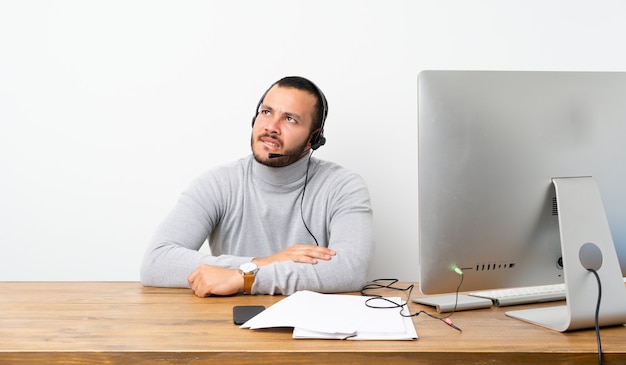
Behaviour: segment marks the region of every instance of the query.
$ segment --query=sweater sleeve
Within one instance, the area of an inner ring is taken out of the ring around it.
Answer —
[[[192,182],[188,188],[183,192],[172,210],[159,226],[152,237],[141,266],[140,276],[142,284],[148,286],[171,287],[189,287],[187,277],[198,267],[202,264],[207,264],[224,267],[238,267],[241,263],[251,261],[252,257],[240,257],[227,255],[215,256],[200,250],[210,234],[219,222],[224,205],[225,195],[224,190],[219,187],[225,183],[219,172],[210,171]]]

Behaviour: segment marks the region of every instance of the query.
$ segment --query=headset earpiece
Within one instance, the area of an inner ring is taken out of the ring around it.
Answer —
[[[326,144],[326,138],[323,136],[321,131],[318,132],[314,133],[314,134],[311,139],[311,149],[315,151],[316,150],[320,147]]]
[[[328,113],[327,101],[324,94],[322,92],[315,84],[314,85],[317,91],[320,101],[322,105],[322,111],[320,127],[318,131],[314,133],[311,139],[311,149],[314,151],[326,144],[326,139],[323,134],[324,132],[325,121]]]

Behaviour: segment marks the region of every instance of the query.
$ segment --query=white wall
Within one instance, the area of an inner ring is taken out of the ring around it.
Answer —
[[[326,131],[328,142],[315,156],[332,160],[360,173],[368,181],[375,211],[376,251],[370,271],[371,279],[384,276],[417,281],[417,178],[416,77],[424,69],[612,70],[626,70],[626,57],[622,37],[626,32],[626,1],[519,0],[468,1],[464,0],[346,1],[326,0],[292,1],[263,0],[235,1],[0,1],[0,280],[137,280],[139,264],[151,233],[173,204],[186,184],[205,169],[249,154],[250,122],[258,99],[267,86],[282,76],[296,74],[311,78],[328,95],[330,110]]]

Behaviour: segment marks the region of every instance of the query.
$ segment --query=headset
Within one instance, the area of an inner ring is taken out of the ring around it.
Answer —
[[[318,100],[322,105],[322,111],[320,127],[318,131],[312,135],[310,141],[311,145],[311,149],[314,151],[326,144],[326,139],[323,134],[325,122],[328,112],[328,106],[326,98],[322,91],[311,81],[307,79],[300,77],[296,77],[302,80],[311,85],[315,91]],[[252,126],[254,126],[255,121],[259,111],[259,109],[266,95],[269,91],[274,85],[278,85],[282,80],[289,78],[297,78],[295,77],[287,77],[280,80],[275,83],[263,94],[258,103],[256,108],[256,112],[252,120]],[[297,88],[299,89],[307,91],[309,90]]]

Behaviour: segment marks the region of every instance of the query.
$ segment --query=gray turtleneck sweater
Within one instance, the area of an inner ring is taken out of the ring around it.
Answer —
[[[150,243],[141,268],[141,282],[147,286],[188,287],[187,278],[201,263],[229,268],[236,268],[255,257],[269,256],[295,244],[316,244],[306,229],[301,216],[301,202],[308,160],[307,156],[286,167],[278,168],[268,167],[259,163],[251,155],[231,164],[209,170],[194,181],[183,193],[172,211],[160,225]],[[261,267],[256,276],[252,291],[256,294],[290,294],[299,290],[310,290],[320,292],[343,292],[359,290],[366,281],[367,269],[373,249],[372,209],[366,184],[361,177],[336,164],[311,158],[302,210],[304,221],[321,246],[329,247],[338,253],[329,261],[319,260],[315,265],[286,261]],[[208,237],[211,253],[198,251]]]

